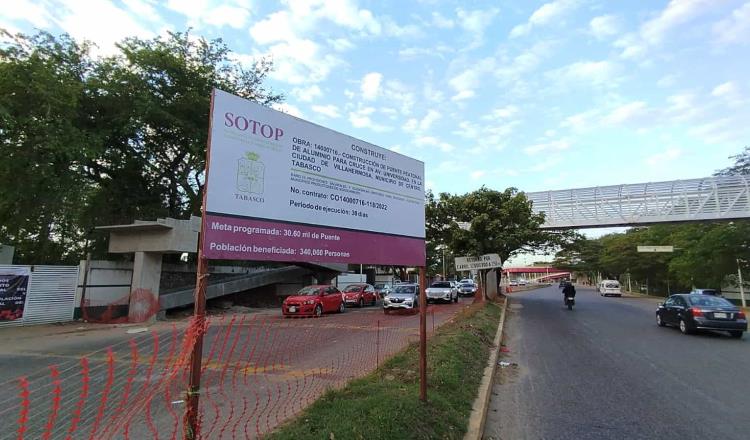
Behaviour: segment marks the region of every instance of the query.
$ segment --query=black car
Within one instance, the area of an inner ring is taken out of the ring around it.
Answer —
[[[747,329],[747,320],[745,314],[738,308],[724,298],[699,294],[676,294],[669,297],[656,311],[656,321],[658,326],[673,325],[678,326],[683,334],[689,334],[699,330],[707,330],[728,331],[733,338],[740,338]]]

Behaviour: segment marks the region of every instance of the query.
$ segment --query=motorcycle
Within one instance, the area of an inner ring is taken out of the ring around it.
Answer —
[[[573,306],[575,303],[574,297],[566,297],[565,300],[565,305],[569,308],[567,309],[572,310]]]

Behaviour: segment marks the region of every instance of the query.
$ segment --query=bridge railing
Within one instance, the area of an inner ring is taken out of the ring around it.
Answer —
[[[730,219],[750,217],[750,176],[721,176],[684,180],[595,187],[527,193],[527,197],[533,202],[533,209],[537,212],[545,212],[547,219],[544,228],[565,228],[611,226],[620,226],[669,222]]]

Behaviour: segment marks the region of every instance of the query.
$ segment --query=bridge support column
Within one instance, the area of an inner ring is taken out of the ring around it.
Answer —
[[[159,289],[162,265],[162,253],[156,252],[135,252],[135,257],[134,262],[128,318],[129,322],[154,322],[156,319],[156,315],[159,310]]]

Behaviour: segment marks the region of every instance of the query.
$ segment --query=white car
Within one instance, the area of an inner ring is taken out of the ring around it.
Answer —
[[[453,283],[449,281],[438,281],[432,283],[429,288],[426,289],[427,302],[441,301],[448,302],[458,302],[458,291]]]

